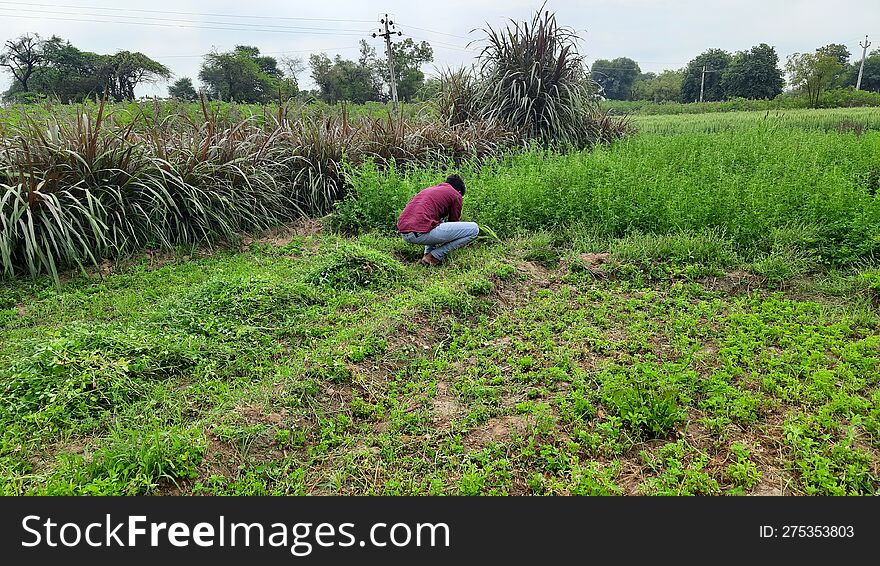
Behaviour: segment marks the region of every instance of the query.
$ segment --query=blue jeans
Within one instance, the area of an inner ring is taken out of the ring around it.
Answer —
[[[407,243],[425,246],[424,254],[430,254],[440,261],[451,251],[465,245],[479,235],[478,225],[473,222],[444,222],[439,225],[429,232],[416,237],[411,233],[403,233],[402,237]]]

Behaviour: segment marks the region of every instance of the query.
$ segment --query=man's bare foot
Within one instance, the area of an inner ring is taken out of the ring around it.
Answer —
[[[439,260],[429,253],[421,257],[420,263],[432,266],[437,266],[441,264],[440,260]]]

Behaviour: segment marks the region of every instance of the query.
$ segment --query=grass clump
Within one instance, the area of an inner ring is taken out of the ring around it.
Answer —
[[[600,398],[603,404],[615,412],[626,426],[639,438],[663,438],[687,418],[687,413],[684,407],[688,400],[685,393],[687,382],[696,378],[692,371],[678,371],[674,368],[665,368],[652,363],[636,364],[632,368],[614,367],[607,369],[597,378],[600,382]]]
[[[195,478],[205,450],[204,441],[200,434],[187,430],[174,428],[169,430],[145,432],[130,430],[118,431],[87,460],[82,456],[68,457],[54,474],[51,482],[44,488],[35,490],[33,494],[48,495],[143,495],[152,492],[162,483],[176,483],[180,480]]]
[[[342,290],[355,290],[363,288],[380,288],[389,286],[401,280],[404,275],[403,267],[393,258],[381,252],[352,244],[343,244],[319,260],[305,275],[305,281],[311,285]]]

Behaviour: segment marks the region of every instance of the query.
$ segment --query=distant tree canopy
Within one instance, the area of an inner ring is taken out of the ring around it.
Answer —
[[[190,78],[186,77],[181,77],[171,85],[168,88],[169,97],[179,100],[192,101],[196,100],[198,98],[198,94]]]
[[[386,57],[378,56],[375,48],[362,39],[360,45],[360,58],[356,61],[347,60],[338,55],[332,60],[325,54],[313,54],[309,60],[312,78],[319,90],[319,97],[326,102],[333,103],[343,100],[359,103],[370,101],[385,101],[390,99],[390,76]],[[420,69],[421,65],[433,61],[433,50],[427,42],[416,43],[408,38],[392,45],[395,78],[397,83],[398,99],[405,101],[413,101],[426,83],[424,74]]]
[[[397,89],[399,99],[408,102],[412,101],[425,82],[425,74],[419,69],[422,65],[433,61],[433,50],[427,42],[415,43],[412,39],[408,38],[400,42],[392,44],[392,51]],[[386,57],[375,58],[374,69],[384,86],[390,95],[389,73]]]
[[[860,87],[863,90],[867,90],[876,92],[880,92],[880,48],[871,52],[865,59],[863,70],[862,79]],[[858,74],[861,62],[860,60],[852,64],[848,77],[847,83],[856,86]]]
[[[0,55],[0,66],[6,67],[13,76],[19,87],[24,92],[28,92],[28,82],[31,77],[45,59],[42,43],[38,34],[32,36],[27,34],[15,40],[8,40],[4,46],[4,50]]]
[[[817,107],[821,92],[829,87],[843,71],[844,67],[840,62],[839,58],[820,49],[812,53],[794,53],[787,58],[786,70],[790,76],[792,85],[806,95],[811,106]]]
[[[620,57],[612,60],[599,59],[594,62],[591,68],[592,79],[602,88],[602,93],[606,98],[616,100],[629,100],[633,94],[632,89],[636,80],[641,74],[641,69],[635,61],[626,57]]]
[[[634,86],[634,99],[641,100],[650,100],[657,103],[664,102],[677,102],[681,100],[681,90],[685,72],[684,68],[679,70],[666,70],[656,75],[652,73],[646,73],[644,78],[639,79]]]
[[[841,66],[846,66],[849,62],[851,54],[845,45],[832,43],[815,49],[817,54],[830,56],[836,59]]]
[[[274,97],[282,86],[284,74],[278,67],[277,60],[269,56],[261,56],[258,47],[239,45],[229,52],[212,52],[205,56],[198,77],[204,85],[209,98],[247,103],[265,103]]]
[[[709,49],[691,60],[685,70],[682,86],[682,102],[692,102],[700,100],[701,82],[703,78],[703,66],[706,70],[703,88],[703,101],[720,101],[726,98],[721,82],[721,78],[731,61],[731,55],[726,51],[719,49]]]
[[[753,47],[748,51],[740,51],[735,54],[721,77],[721,88],[726,98],[737,97],[752,99],[772,99],[781,93],[784,82],[781,71],[778,67],[778,56],[774,48],[763,43]]]
[[[374,72],[375,50],[362,39],[361,44],[361,55],[358,61],[343,60],[338,54],[332,61],[326,54],[312,54],[309,61],[312,79],[318,87],[320,99],[332,104],[341,101],[350,101],[354,103],[382,100],[381,81]]]
[[[115,101],[130,100],[135,100],[134,88],[139,84],[152,81],[159,78],[170,79],[171,71],[163,65],[138,52],[120,51],[113,55],[99,57],[99,78],[106,87],[108,93]]]
[[[137,85],[171,77],[170,69],[139,52],[120,51],[112,55],[104,55],[79,50],[67,41],[55,36],[47,40],[27,35],[6,43],[0,58],[0,64],[9,70],[15,81],[5,95],[6,99],[25,99],[34,95],[47,95],[56,96],[63,101],[80,101],[89,97],[106,93],[115,101],[135,99],[134,91]]]

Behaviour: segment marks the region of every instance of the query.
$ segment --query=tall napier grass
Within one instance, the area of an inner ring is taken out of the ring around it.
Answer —
[[[457,124],[476,119],[499,124],[525,140],[547,147],[566,148],[586,148],[598,143],[617,140],[631,131],[629,120],[599,109],[595,95],[598,87],[591,79],[578,49],[579,38],[573,29],[559,25],[554,13],[540,8],[528,22],[511,21],[505,28],[495,29],[490,26],[484,29],[484,46],[474,67],[443,71],[440,75],[439,91],[436,101],[439,114],[448,124]]]
[[[5,130],[0,147],[0,271],[8,275],[50,273],[58,282],[60,268],[90,264],[148,246],[169,248],[235,238],[239,233],[277,226],[303,214],[325,214],[346,191],[344,167],[369,161],[383,168],[393,163],[400,169],[484,159],[521,143],[509,130],[480,121],[448,126],[436,121],[362,117],[351,121],[346,113],[318,117],[293,106],[281,106],[242,118],[202,100],[200,117],[187,112],[164,115],[148,104],[141,106],[138,115],[114,116],[104,104],[26,120]]]
[[[507,236],[526,231],[555,229],[570,231],[575,226],[600,236],[619,237],[635,232],[660,233],[708,229],[725,235],[744,256],[756,256],[774,249],[774,234],[801,226],[796,231],[805,235],[798,245],[814,254],[818,261],[844,265],[876,256],[880,248],[880,131],[860,134],[789,129],[778,131],[757,126],[733,131],[675,136],[644,134],[586,152],[564,154],[538,151],[511,156],[462,173],[468,185],[462,218],[485,224]],[[368,166],[355,173],[352,181],[360,198],[341,203],[339,217],[356,219],[360,226],[393,230],[395,217],[416,191],[443,178],[447,170],[380,171]]]

